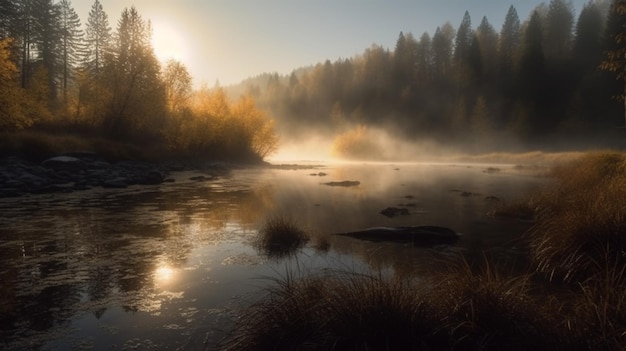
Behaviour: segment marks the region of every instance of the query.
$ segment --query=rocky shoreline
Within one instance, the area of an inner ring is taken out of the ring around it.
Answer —
[[[99,187],[106,188],[126,188],[133,185],[156,185],[168,182],[174,182],[174,178],[169,178],[170,172],[205,168],[204,167],[184,165],[175,163],[151,163],[139,161],[126,161],[108,162],[94,153],[69,153],[47,159],[41,162],[34,162],[15,157],[0,158],[0,198],[21,196],[31,194],[66,193]],[[226,168],[213,165],[214,170],[222,172]]]

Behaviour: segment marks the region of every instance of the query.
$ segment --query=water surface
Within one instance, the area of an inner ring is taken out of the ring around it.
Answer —
[[[0,349],[79,350],[133,349],[211,349],[231,326],[237,310],[261,297],[274,278],[296,271],[302,274],[320,269],[363,270],[384,269],[398,275],[417,274],[432,258],[431,253],[477,253],[483,250],[514,250],[514,239],[527,227],[527,223],[492,218],[486,214],[498,201],[514,200],[540,186],[545,179],[514,171],[512,166],[500,166],[487,172],[489,165],[383,164],[331,164],[309,169],[246,168],[234,170],[230,176],[207,182],[190,181],[196,172],[174,173],[177,182],[158,186],[139,186],[121,190],[95,189],[70,194],[36,195],[0,200]],[[453,247],[420,248],[392,243],[373,243],[330,234],[370,228],[371,226],[436,225],[450,227],[463,235]],[[265,218],[280,213],[294,219],[312,235],[308,246],[289,259],[271,259],[256,251],[252,242]],[[410,215],[389,218],[379,214],[386,207],[408,208]],[[345,180],[359,181],[361,185],[350,187],[331,187],[322,183]]]

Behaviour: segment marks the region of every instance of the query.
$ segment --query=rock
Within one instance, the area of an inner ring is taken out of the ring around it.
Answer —
[[[142,176],[141,175],[137,181],[137,184],[144,185],[157,185],[163,183],[165,178],[165,175],[161,172],[157,170],[150,170]]]
[[[127,188],[129,184],[128,185],[127,179],[122,177],[117,178],[103,181],[100,185],[104,188]]]
[[[408,209],[404,208],[389,207],[380,211],[380,214],[382,214],[390,218],[400,215],[409,215],[409,213]]]
[[[56,156],[58,157],[53,157],[46,160],[42,162],[42,166],[50,169],[61,170],[77,170],[85,168],[85,163],[78,158],[70,156]]]
[[[351,187],[360,185],[360,182],[358,181],[334,181],[336,182],[332,182],[322,183],[322,184],[330,186],[347,187]]]
[[[189,180],[201,182],[206,181],[212,180],[214,178],[211,176],[193,176],[195,177],[190,177]]]
[[[411,243],[416,246],[429,246],[447,244],[454,244],[458,239],[458,234],[449,228],[436,226],[404,226],[400,227],[376,227],[354,232],[340,233],[335,235],[349,236],[358,239],[380,242],[381,241],[387,241],[403,243]]]

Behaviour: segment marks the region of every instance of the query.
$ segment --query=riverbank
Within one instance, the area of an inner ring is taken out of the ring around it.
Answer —
[[[94,153],[84,152],[73,152],[51,157],[39,162],[31,161],[18,157],[8,157],[0,158],[0,198],[7,197],[16,197],[33,194],[67,193],[85,190],[97,187],[108,188],[125,188],[135,185],[155,185],[175,182],[174,178],[169,173],[190,170],[197,170],[206,174],[202,179],[200,175],[196,180],[200,181],[222,175],[227,174],[230,168],[226,163],[214,162],[189,162],[185,163],[171,162],[151,162],[132,160],[107,161],[102,157]]]

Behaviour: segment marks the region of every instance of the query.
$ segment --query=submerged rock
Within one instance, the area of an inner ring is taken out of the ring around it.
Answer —
[[[328,186],[330,186],[349,187],[361,185],[359,181],[332,181],[334,182],[321,183]]]
[[[349,236],[357,239],[373,241],[387,241],[403,243],[411,243],[416,246],[429,246],[447,244],[454,244],[458,239],[458,234],[451,229],[445,227],[433,226],[403,226],[399,227],[378,227],[370,228],[360,231],[341,233],[335,235]]]
[[[407,208],[388,207],[380,211],[380,214],[382,214],[390,218],[401,215],[409,215],[409,212]]]

